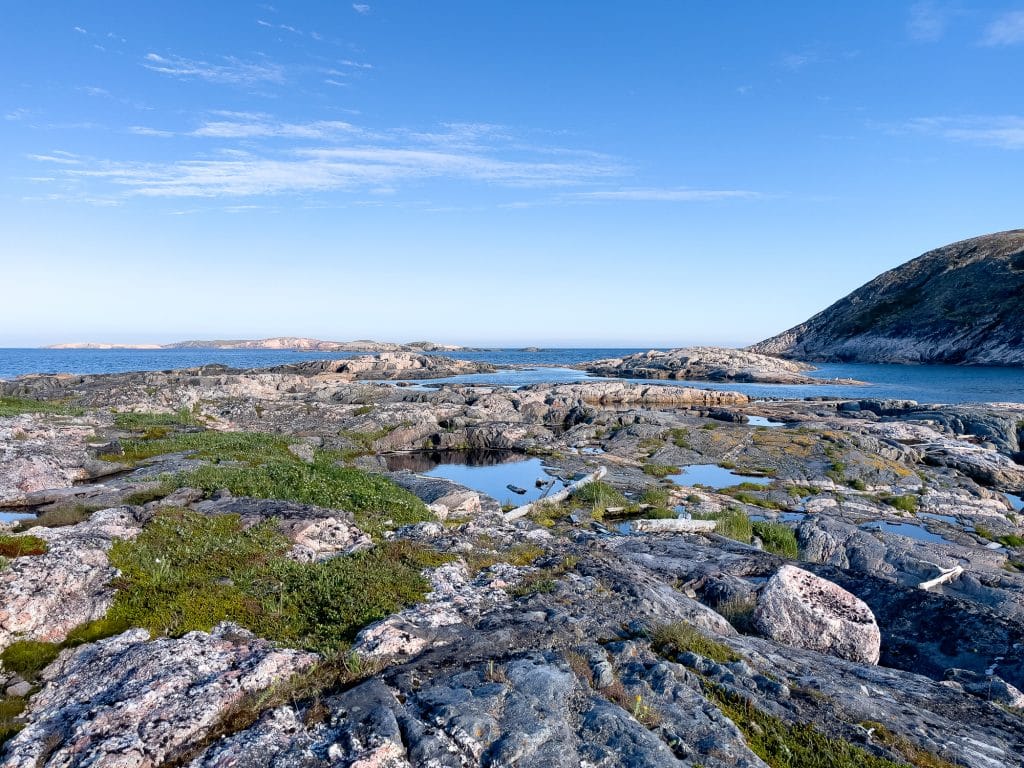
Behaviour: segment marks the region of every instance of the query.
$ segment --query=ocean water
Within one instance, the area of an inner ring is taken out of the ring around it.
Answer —
[[[1024,402],[1024,368],[933,365],[885,365],[850,363],[823,363],[808,375],[823,379],[854,379],[867,382],[866,386],[823,384],[791,385],[693,382],[641,381],[645,383],[739,391],[756,398],[797,398],[816,397],[909,399],[924,403]],[[345,358],[357,353],[302,352],[282,350],[228,350],[205,348],[151,350],[88,350],[0,349],[0,380],[31,373],[68,373],[89,374],[144,370],[165,370],[217,363],[239,368],[264,367],[303,360]],[[451,356],[501,365],[527,366],[511,370],[431,380],[435,383],[457,382],[507,386],[520,386],[537,383],[582,381],[591,377],[568,366],[591,360],[621,356],[643,350],[618,348],[567,348],[530,351],[507,349],[455,353]],[[422,380],[417,386],[430,385]]]

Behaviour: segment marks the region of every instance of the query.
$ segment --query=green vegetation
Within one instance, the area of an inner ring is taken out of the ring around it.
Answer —
[[[797,498],[801,498],[814,495],[817,493],[817,489],[806,486],[793,485],[787,488],[787,492],[790,497]]]
[[[954,768],[954,764],[930,752],[919,747],[905,737],[894,733],[880,723],[872,721],[861,722],[861,726],[872,731],[872,739],[898,753],[912,765],[918,768]]]
[[[790,559],[796,559],[799,554],[798,544],[793,530],[787,526],[781,523],[765,521],[756,521],[752,523],[753,534],[761,539],[765,550]]]
[[[60,651],[60,647],[53,643],[30,640],[20,640],[9,645],[0,655],[0,661],[3,665],[4,669],[21,675],[27,679],[31,679],[54,660]]]
[[[375,406],[367,404],[357,407],[353,412],[353,416],[363,416],[367,415],[373,411]]]
[[[709,519],[718,521],[714,532],[726,537],[749,544],[753,534],[753,527],[749,518],[741,509],[731,507],[719,512],[707,514],[693,514],[694,519]]]
[[[775,501],[762,495],[759,495],[743,490],[736,489],[754,484],[745,483],[735,488],[721,489],[722,493],[730,496],[741,503],[768,509],[772,509],[776,510],[785,508],[784,504]],[[760,489],[762,486],[754,486]]]
[[[206,431],[179,433],[166,436],[126,440],[122,442],[123,454],[101,456],[101,458],[124,463],[136,463],[155,456],[174,453],[188,452],[215,463],[236,462],[252,465],[261,464],[273,459],[296,460],[287,450],[290,440],[280,436],[254,432],[224,432],[205,430]]]
[[[689,623],[680,621],[658,627],[651,634],[652,645],[659,654],[673,660],[681,654],[689,651],[721,663],[726,663],[740,660],[742,657],[728,646],[704,635]]]
[[[83,409],[71,406],[65,400],[39,400],[21,397],[3,396],[0,400],[0,417],[10,417],[25,414],[49,414],[71,416],[78,416],[84,413]]]
[[[653,477],[662,478],[672,475],[677,474],[681,471],[677,466],[654,463],[646,463],[643,467],[643,472]]]
[[[111,563],[121,571],[113,604],[105,617],[75,629],[64,645],[87,642],[138,626],[160,635],[179,636],[191,630],[208,630],[223,620],[232,620],[268,639],[330,655],[344,649],[360,628],[420,600],[430,586],[420,573],[423,568],[437,566],[450,558],[407,542],[390,542],[345,556],[310,564],[297,563],[284,556],[291,543],[267,522],[244,530],[237,515],[208,517],[185,511],[169,511],[160,514],[132,541],[116,541],[110,552]]]
[[[293,458],[273,461],[253,466],[208,465],[178,476],[174,481],[179,487],[188,486],[212,492],[226,487],[233,495],[285,500],[347,510],[352,513],[358,526],[372,535],[379,536],[387,529],[432,519],[431,513],[417,497],[383,477],[372,475],[356,468],[338,466],[326,456],[319,455],[311,465]]]
[[[640,503],[650,505],[656,507],[667,507],[670,502],[670,494],[667,488],[660,487],[652,487],[644,491],[640,498]]]
[[[916,496],[912,494],[882,497],[880,501],[899,510],[910,513],[916,512],[918,505],[918,500]]]
[[[854,490],[860,491],[864,491],[868,488],[866,484],[861,478],[854,478],[852,479],[847,479],[847,485]]]
[[[192,411],[184,408],[176,412],[170,413],[138,412],[119,412],[114,414],[114,426],[121,430],[135,432],[147,432],[151,430],[164,430],[160,437],[165,436],[171,427],[185,427],[199,425],[196,416]]]
[[[525,543],[521,543],[500,551],[482,551],[478,549],[465,554],[464,558],[471,575],[499,563],[505,563],[520,567],[532,565],[534,561],[545,554],[545,550],[541,547]]]
[[[594,481],[577,490],[569,499],[569,503],[578,508],[589,508],[595,519],[602,519],[605,511],[609,507],[629,507],[629,502],[624,495],[610,485],[601,481]]]
[[[13,558],[45,554],[48,550],[48,545],[46,541],[36,536],[30,535],[18,535],[0,534],[0,557]]]
[[[711,431],[718,429],[720,426],[720,424],[716,422],[707,422],[701,425],[701,429]]]
[[[399,428],[399,425],[388,425],[372,431],[362,431],[342,430],[337,434],[355,445],[363,452],[370,452],[374,449],[374,444],[379,440],[387,436]]]
[[[829,469],[825,471],[826,476],[833,480],[837,484],[845,484],[845,464],[840,461],[833,461]]]
[[[1013,534],[1009,534],[1000,536],[984,525],[976,525],[975,530],[976,534],[981,537],[989,540],[998,542],[1010,548],[1024,547],[1024,537]]]
[[[790,724],[755,707],[749,699],[705,681],[703,686],[705,694],[741,731],[749,748],[773,768],[901,768],[900,764],[874,755],[863,749],[848,742],[826,736],[809,724]]]
[[[557,579],[576,567],[578,560],[575,556],[566,556],[556,565],[539,569],[525,576],[519,583],[507,591],[512,596],[518,598],[540,593],[551,593],[557,589]]]
[[[738,631],[745,634],[756,634],[756,628],[754,624],[753,615],[756,604],[756,600],[753,596],[744,598],[736,597],[718,604],[714,609],[725,618]]]
[[[0,698],[0,747],[19,732],[24,726],[17,719],[27,706],[27,698],[9,696]]]
[[[691,445],[689,441],[689,430],[685,428],[674,428],[669,431],[669,438],[676,447],[683,449],[691,449]]]

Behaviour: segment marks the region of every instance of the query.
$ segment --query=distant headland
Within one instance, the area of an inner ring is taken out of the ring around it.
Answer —
[[[338,341],[328,341],[303,337],[284,336],[252,340],[189,340],[164,344],[119,344],[88,342],[64,343],[49,345],[43,348],[50,349],[144,350],[194,348],[289,350],[327,352],[451,352],[484,351],[478,349],[456,345],[440,344],[428,341],[417,341],[406,343],[381,342],[372,340]]]

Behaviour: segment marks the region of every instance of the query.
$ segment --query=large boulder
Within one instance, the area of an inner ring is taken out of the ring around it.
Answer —
[[[833,583],[794,566],[785,565],[768,581],[759,598],[754,613],[754,625],[765,637],[780,643],[812,650],[863,663],[877,664],[880,654],[880,632],[871,609],[860,599]]]

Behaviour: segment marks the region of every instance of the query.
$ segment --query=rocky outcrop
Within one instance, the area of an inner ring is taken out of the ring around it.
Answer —
[[[880,654],[880,632],[872,612],[864,602],[835,584],[796,567],[784,565],[769,581],[759,597],[754,613],[755,626],[764,636],[777,642],[869,664],[877,664]]]
[[[223,624],[210,633],[192,632],[178,639],[160,638],[150,642],[149,632],[138,629],[66,652],[44,671],[45,688],[33,698],[25,715],[27,726],[6,746],[0,768],[47,768],[103,765],[124,767],[161,765],[197,744],[223,716],[248,695],[256,694],[313,665],[316,655],[280,649],[231,624]]]
[[[463,351],[467,348],[456,345],[448,345],[425,341],[413,342],[406,344],[368,340],[346,341],[327,341],[305,337],[272,337],[258,340],[190,340],[165,344],[117,344],[89,342],[64,343],[46,346],[50,349],[170,349],[193,348],[243,349],[291,350],[336,352],[454,351]]]
[[[575,404],[606,406],[636,406],[669,407],[738,405],[748,403],[751,399],[746,395],[736,392],[667,385],[646,385],[622,382],[586,382],[578,384],[567,384],[552,386],[535,386],[519,392],[544,392],[546,405],[553,409],[560,409],[568,413]]]
[[[292,372],[307,375],[332,374],[343,380],[385,380],[441,378],[458,375],[492,372],[497,368],[487,363],[458,360],[442,356],[418,354],[410,352],[385,352],[374,355],[367,355],[338,360],[309,361],[268,369],[275,372]]]
[[[751,347],[751,351],[808,360],[854,361],[884,363],[937,363],[1011,365],[1024,365],[1024,230],[1015,230],[968,239],[936,249],[881,275],[803,323]]]
[[[33,527],[29,533],[45,540],[49,548],[45,554],[15,558],[0,574],[0,650],[20,638],[60,643],[75,626],[104,616],[113,599],[114,591],[110,583],[117,571],[110,564],[106,554],[115,538],[126,539],[134,537],[142,526],[129,508],[122,507],[94,513],[88,521],[71,526],[56,528]]]
[[[695,380],[699,381],[801,384],[822,382],[803,374],[813,368],[808,365],[779,359],[742,350],[711,347],[695,347],[663,351],[653,350],[620,358],[613,358],[585,363],[579,366],[588,372],[601,376],[621,378]]]

